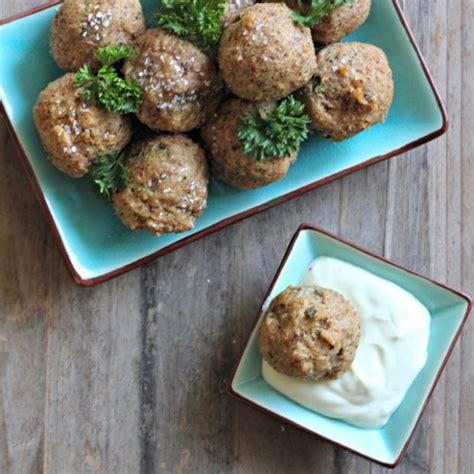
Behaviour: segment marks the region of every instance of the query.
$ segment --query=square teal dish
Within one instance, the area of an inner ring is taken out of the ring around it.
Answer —
[[[182,234],[173,234],[157,237],[141,232],[133,232],[124,227],[114,213],[112,208],[95,194],[88,179],[74,180],[63,175],[51,165],[37,135],[32,118],[32,108],[40,92],[48,83],[61,75],[49,52],[49,30],[51,21],[58,8],[57,0],[12,18],[0,22],[1,111],[18,148],[22,161],[61,250],[68,268],[77,283],[88,286],[100,283],[244,218],[362,168],[404,152],[438,137],[447,130],[447,122],[444,107],[423,59],[396,0],[375,0],[368,21],[347,39],[373,43],[385,51],[393,69],[395,85],[394,102],[386,122],[342,143],[334,143],[314,135],[303,145],[298,159],[284,180],[253,191],[237,190],[214,180],[210,182],[208,207],[193,230]],[[147,19],[151,19],[158,4],[155,0],[142,0]]]
[[[409,442],[466,321],[473,303],[467,295],[412,272],[309,224],[303,224],[298,230],[292,240],[261,307],[256,323],[231,379],[228,393],[233,397],[270,415],[329,441],[356,454],[389,468],[397,467],[407,449]],[[302,284],[306,269],[313,260],[321,256],[333,257],[355,265],[396,284],[411,293],[428,308],[431,318],[430,336],[427,362],[410,387],[402,403],[385,426],[379,429],[364,429],[319,414],[303,407],[275,390],[265,382],[262,376],[262,358],[258,346],[258,333],[265,305],[288,286]]]

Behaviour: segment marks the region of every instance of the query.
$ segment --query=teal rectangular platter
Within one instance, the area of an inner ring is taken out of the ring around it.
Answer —
[[[447,125],[445,109],[418,48],[396,1],[390,0],[375,0],[368,20],[358,31],[346,39],[372,43],[385,50],[393,70],[395,85],[394,102],[386,122],[342,143],[334,143],[314,135],[303,145],[298,159],[284,180],[253,191],[237,190],[214,180],[210,182],[208,207],[192,231],[156,237],[143,232],[133,232],[124,227],[114,213],[112,207],[95,194],[88,179],[75,180],[62,175],[48,161],[37,134],[32,117],[32,108],[40,92],[48,83],[61,75],[49,52],[49,31],[51,20],[58,7],[54,2],[1,22],[0,37],[1,109],[20,153],[22,161],[61,250],[70,273],[78,284],[89,286],[105,281],[237,221],[350,173],[413,148],[437,137],[446,131]],[[158,2],[151,0],[142,1],[147,18],[152,18]]]
[[[329,256],[348,262],[396,284],[411,293],[428,308],[431,316],[430,335],[427,362],[411,386],[402,403],[383,428],[374,430],[361,428],[321,415],[299,405],[267,385],[261,374],[262,359],[258,347],[258,331],[263,315],[261,308],[255,326],[231,380],[229,391],[231,396],[281,420],[332,442],[354,453],[390,468],[394,467],[400,463],[422,413],[455,345],[472,307],[472,302],[468,296],[416,274],[311,225],[303,224],[295,235],[265,298],[262,307],[288,286],[302,284],[305,272],[310,263],[319,256]]]

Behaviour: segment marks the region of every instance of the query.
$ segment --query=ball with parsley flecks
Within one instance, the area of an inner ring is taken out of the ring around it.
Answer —
[[[168,233],[183,232],[192,229],[207,205],[208,187],[208,168],[204,150],[187,136],[179,134],[173,135],[154,135],[133,143],[124,163],[127,171],[127,181],[125,186],[112,196],[112,203],[117,214],[124,224],[132,230],[144,230],[158,236]]]
[[[324,45],[339,41],[342,38],[350,34],[362,25],[366,20],[370,12],[371,4],[371,0],[285,0],[286,4],[295,11],[293,17],[295,21],[311,28],[313,39],[315,43]],[[264,0],[264,2],[269,2],[274,3],[275,0]]]
[[[256,101],[278,100],[290,94],[308,82],[312,76],[316,65],[314,47],[309,28],[293,21],[293,12],[283,3],[267,4],[257,4],[244,9],[241,13],[224,31],[219,45],[218,58],[220,71],[225,82],[234,94],[244,99]]]
[[[359,313],[347,299],[334,290],[312,286],[289,286],[272,300],[260,328],[259,339],[259,347],[265,361],[276,371],[291,376],[309,380],[335,379],[340,378],[353,362],[360,341],[361,329],[361,321]]]
[[[75,74],[69,73],[49,84],[39,96],[33,111],[34,121],[43,144],[53,165],[64,173],[72,177],[81,177],[87,174],[91,165],[103,155],[113,155],[119,153],[127,144],[132,136],[132,126],[129,116],[117,114],[84,99],[84,88],[75,86]]]
[[[303,105],[291,97],[280,102],[254,103],[237,98],[231,98],[224,102],[211,120],[203,127],[201,135],[210,156],[211,172],[216,178],[241,189],[251,189],[261,187],[284,178],[290,166],[296,159],[300,143],[307,135],[309,118],[303,114]]]
[[[123,68],[125,79],[129,82],[139,84],[143,97],[143,102],[136,115],[141,122],[156,132],[164,131],[176,133],[182,133],[201,127],[213,114],[224,97],[224,85],[218,73],[215,61],[192,43],[161,28],[155,28],[149,30],[137,40],[135,48],[136,53],[134,57],[125,60]]]
[[[145,23],[140,0],[103,0],[99,1],[79,0],[64,0],[57,12],[52,22],[50,36],[51,52],[59,67],[66,71],[78,71],[80,67],[88,62],[95,72],[101,65],[93,53],[99,48],[111,45],[133,46],[135,39],[145,31]]]

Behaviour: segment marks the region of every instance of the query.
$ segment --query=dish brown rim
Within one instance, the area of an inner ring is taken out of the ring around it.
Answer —
[[[443,372],[455,346],[466,323],[468,316],[472,309],[473,301],[468,295],[464,293],[391,261],[373,252],[312,224],[302,223],[293,236],[259,309],[254,325],[235,365],[226,391],[231,397],[268,415],[281,421],[320,438],[352,453],[382,466],[392,469],[398,466],[406,453],[412,438],[436,386]],[[461,323],[447,350],[446,354],[434,379],[415,423],[394,463],[385,463],[338,442],[334,441],[274,412],[263,407],[237,393],[232,386],[244,353],[249,344],[250,339],[258,324],[261,316],[261,308],[270,295],[276,282],[280,275],[283,268],[286,263],[301,232],[306,230],[311,230],[327,236],[352,248],[367,255],[449,291],[463,299],[467,302],[467,307]]]
[[[112,271],[92,278],[82,278],[74,266],[66,248],[55,221],[47,205],[45,197],[19,139],[2,103],[0,107],[0,112],[3,116],[23,166],[48,223],[51,229],[67,268],[74,281],[79,285],[89,287],[103,283],[139,267],[197,240],[207,236],[230,225],[257,214],[265,210],[294,198],[328,183],[375,164],[404,153],[429,142],[444,134],[448,128],[448,120],[445,106],[437,89],[429,69],[397,0],[392,0],[395,9],[413,47],[434,95],[442,116],[442,125],[440,129],[388,153],[371,158],[357,165],[348,168],[290,192],[255,207],[222,220],[192,235],[182,239],[153,253]],[[51,1],[5,19],[0,20],[0,26],[41,11],[60,3],[60,0],[51,0]]]

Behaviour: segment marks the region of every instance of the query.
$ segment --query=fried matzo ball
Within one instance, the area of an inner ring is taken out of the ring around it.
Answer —
[[[83,88],[76,88],[74,84],[75,74],[68,73],[48,85],[41,93],[33,110],[35,124],[43,144],[54,166],[64,173],[72,177],[81,177],[87,174],[90,164],[102,155],[119,153],[131,139],[133,131],[129,116],[115,114],[97,106],[91,101],[85,102],[83,98]]]
[[[157,236],[167,233],[176,233],[192,229],[196,221],[205,209],[207,202],[208,169],[204,151],[200,146],[184,135],[156,135],[134,144],[125,162],[128,172],[128,183],[124,189],[114,195],[112,199],[115,211],[126,226],[134,230],[146,230]]]
[[[246,155],[237,133],[239,122],[241,117],[251,112],[257,112],[260,105],[237,98],[230,98],[223,103],[217,112],[203,128],[201,134],[205,145],[210,155],[210,165],[212,174],[218,179],[238,188],[247,189],[262,187],[285,177],[291,164],[296,160],[297,152],[285,157],[273,157],[258,161],[251,155]]]
[[[224,30],[219,47],[218,56],[220,70],[223,78],[234,94],[244,99],[256,101],[277,100],[290,94],[310,80],[315,70],[315,55],[310,29],[294,23],[292,16],[293,12],[283,3],[257,4],[247,8]]]
[[[67,71],[77,71],[84,63],[89,63],[94,70],[99,68],[100,64],[94,53],[97,48],[113,45],[133,46],[135,39],[145,31],[145,21],[139,0],[64,0],[52,22],[50,40],[52,54],[59,67]]]
[[[141,84],[144,101],[137,115],[139,120],[156,132],[164,131],[180,133],[201,127],[216,110],[224,95],[224,86],[219,76],[214,60],[190,42],[160,28],[149,30],[136,41],[137,56],[125,61],[123,68],[126,79]]]
[[[305,103],[306,111],[311,117],[312,125],[319,133],[336,141],[347,139],[377,123],[381,123],[385,120],[393,100],[394,88],[391,68],[383,51],[377,47],[369,44],[353,42],[331,44],[318,52],[316,71],[311,81],[300,90],[297,95],[299,99]]]
[[[351,0],[343,4],[330,10],[328,14],[318,23],[311,28],[312,36],[315,43],[324,45],[339,41],[342,38],[352,33],[366,21],[370,12],[371,4],[371,0]],[[285,0],[285,3],[292,9],[307,14],[313,1],[309,0],[304,0],[300,2],[296,0]],[[272,2],[272,0],[264,0],[267,2]]]
[[[360,339],[360,316],[348,300],[335,291],[319,287],[307,286],[290,286],[273,299],[265,314],[259,335],[259,347],[265,361],[280,373],[309,380],[332,379],[340,378],[353,362]]]

